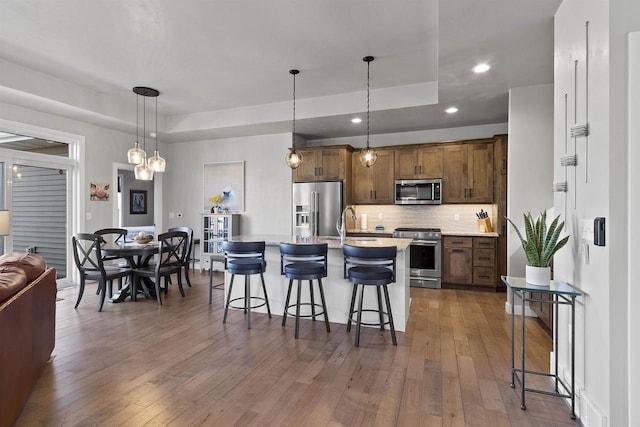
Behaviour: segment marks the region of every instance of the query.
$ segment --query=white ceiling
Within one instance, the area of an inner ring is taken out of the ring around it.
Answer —
[[[166,142],[285,132],[291,131],[292,78],[287,70],[298,67],[296,130],[309,139],[363,135],[367,125],[353,125],[349,119],[366,111],[366,65],[361,58],[367,54],[377,57],[371,64],[371,133],[384,133],[507,122],[508,89],[553,82],[553,16],[561,0],[210,0],[0,0],[0,101],[135,133],[135,96],[130,89],[141,84],[159,90],[160,131]],[[492,70],[479,76],[471,72],[471,67],[482,60],[492,64]],[[460,111],[448,116],[443,110],[454,104]]]

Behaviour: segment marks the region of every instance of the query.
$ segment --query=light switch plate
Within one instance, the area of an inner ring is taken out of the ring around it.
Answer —
[[[169,219],[173,219],[175,217],[175,213],[173,212],[169,212]]]

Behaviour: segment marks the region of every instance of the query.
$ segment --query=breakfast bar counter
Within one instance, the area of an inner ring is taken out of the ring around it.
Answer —
[[[327,277],[322,279],[330,322],[347,324],[349,308],[353,284],[344,278],[344,260],[340,238],[336,236],[306,237],[282,235],[243,235],[233,237],[232,241],[265,241],[266,245],[265,255],[267,266],[264,275],[272,315],[282,316],[288,287],[289,279],[280,274],[280,243],[328,243],[328,258]],[[346,237],[345,244],[356,246],[395,246],[399,249],[397,253],[396,281],[388,287],[396,331],[405,331],[409,312],[410,299],[409,282],[409,265],[408,248],[412,239],[361,237]],[[376,292],[365,292],[364,307],[377,308]],[[262,296],[262,291],[259,278],[251,278],[251,295]],[[309,287],[307,281],[303,281],[302,299],[309,299]],[[232,298],[243,296],[243,286],[234,286]],[[225,272],[225,299],[229,286],[231,275]],[[266,313],[266,306],[251,311]],[[243,278],[237,277],[234,285],[242,282]],[[372,313],[370,321],[377,319],[377,314]],[[365,312],[363,320],[367,317]]]

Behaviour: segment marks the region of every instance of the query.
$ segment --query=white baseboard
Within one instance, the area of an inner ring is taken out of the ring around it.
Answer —
[[[525,316],[532,317],[538,317],[536,313],[527,305],[526,307],[525,305]],[[522,311],[522,305],[520,304],[515,304],[514,306],[516,315],[521,315]],[[511,305],[509,301],[505,301],[505,311],[509,314],[511,314]]]

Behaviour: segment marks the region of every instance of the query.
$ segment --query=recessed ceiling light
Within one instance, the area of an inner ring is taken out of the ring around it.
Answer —
[[[458,112],[458,108],[454,107],[450,107],[445,110],[447,112],[445,113],[452,114]]]
[[[492,67],[486,63],[480,63],[473,68],[473,71],[476,73],[483,73],[487,71]]]
[[[354,117],[356,118],[351,119],[351,122],[355,124],[361,123],[362,121],[362,119],[358,117]]]

